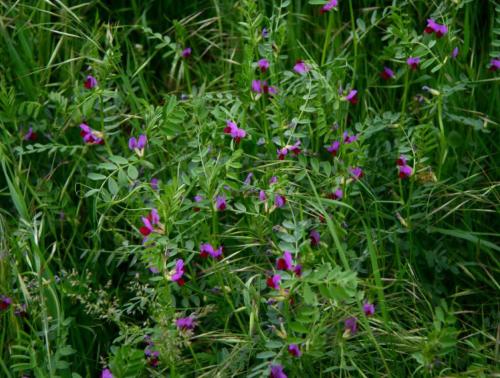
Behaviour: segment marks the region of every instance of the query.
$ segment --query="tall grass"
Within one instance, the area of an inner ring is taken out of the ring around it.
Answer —
[[[323,0],[220,1],[79,2],[41,1],[0,3],[0,294],[13,300],[0,311],[0,377],[96,377],[107,367],[115,377],[169,376],[184,377],[269,376],[270,365],[282,364],[288,377],[371,376],[490,376],[498,373],[499,349],[499,139],[499,72],[489,70],[491,59],[500,57],[500,4],[496,1],[339,1],[338,7],[322,15]],[[276,269],[276,261],[286,249],[303,268],[302,277]],[[143,245],[142,220],[155,207],[162,223]],[[104,135],[104,145],[84,144],[78,126],[83,122]],[[423,32],[429,17],[449,27],[442,39]],[[342,143],[335,158],[325,149],[345,132],[359,137],[353,144]],[[200,258],[200,243],[223,246],[222,259]],[[251,92],[251,80],[265,80],[279,91],[273,96]],[[128,148],[128,140],[143,133],[149,138],[143,156]],[[176,259],[184,259],[186,284],[181,287],[171,280]],[[247,132],[239,144],[224,132],[229,119]],[[301,140],[301,153],[278,160],[277,150]],[[413,175],[398,179],[397,158],[406,156]],[[194,330],[180,330],[174,320],[191,315],[197,321]],[[277,272],[282,275],[281,290],[268,288],[265,280]],[[292,70],[297,60],[303,60],[311,70],[302,76]],[[409,56],[420,56],[419,70],[411,70],[405,62]],[[214,200],[219,194],[227,198],[227,209],[218,212]],[[359,101],[355,106],[344,99],[350,89],[357,89]],[[87,74],[96,77],[99,85],[91,90],[83,87]],[[271,63],[268,72],[259,72],[255,63],[264,57]],[[289,344],[298,344],[303,354],[297,358],[287,352]],[[385,82],[379,75],[386,65],[396,76]],[[358,319],[358,331],[346,330],[345,319]],[[322,241],[316,246],[309,240],[312,229],[318,231]],[[365,316],[363,304],[375,303],[375,315]],[[365,174],[357,181],[349,171],[360,166]],[[158,365],[145,353],[149,349],[159,352]],[[37,140],[24,140],[30,126],[38,135]],[[274,205],[278,194],[287,198],[284,207]],[[337,189],[343,189],[343,198],[330,196]],[[190,57],[181,56],[185,47],[193,49]],[[460,50],[456,58],[450,57],[455,46]],[[159,178],[158,191],[149,182]]]

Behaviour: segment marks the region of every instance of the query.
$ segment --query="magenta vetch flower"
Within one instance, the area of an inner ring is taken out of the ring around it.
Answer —
[[[272,378],[287,378],[287,376],[284,372],[284,367],[278,364],[274,364],[270,366],[270,373],[269,377]]]
[[[183,259],[178,259],[176,262],[174,273],[172,274],[171,279],[174,283],[176,281],[179,286],[183,286],[185,283],[184,279],[182,278],[185,272],[184,269],[184,263]]]
[[[87,89],[91,89],[97,86],[97,82],[96,78],[91,75],[88,75],[84,83],[84,87]]]
[[[407,164],[406,158],[402,155],[397,159],[396,163],[398,167],[399,171],[399,177],[402,179],[408,178],[412,175],[413,171],[412,167]]]
[[[282,195],[276,195],[275,198],[275,202],[274,202],[276,207],[279,208],[283,207],[286,203],[286,197]]]
[[[277,88],[273,86],[269,86],[267,82],[268,81],[256,80],[252,80],[251,88],[253,92],[258,93],[262,93],[271,95],[275,95],[277,92]]]
[[[226,198],[223,196],[218,195],[215,202],[216,208],[219,211],[224,211],[226,208],[227,207]]]
[[[114,378],[112,372],[107,368],[103,370],[101,374],[101,378]]]
[[[427,25],[425,29],[424,28],[424,32],[429,34],[434,32],[436,34],[437,38],[440,38],[448,32],[448,30],[447,26],[443,24],[443,25],[439,24],[432,19],[427,19]]]
[[[290,344],[288,347],[288,351],[292,356],[296,357],[300,357],[302,354],[302,352],[300,350],[298,345],[296,344]]]
[[[150,182],[151,188],[154,190],[158,190],[159,188],[159,180],[156,178],[152,178]]]
[[[238,128],[238,126],[233,121],[227,120],[226,122],[226,126],[224,129],[224,133],[229,134],[230,134],[233,139],[234,139],[235,143],[239,143],[243,137],[244,138],[246,135],[246,131],[242,129]]]
[[[281,276],[279,274],[275,274],[272,276],[267,278],[267,286],[273,289],[278,290],[280,289]]]
[[[288,145],[282,148],[277,150],[278,158],[280,160],[284,160],[290,150],[295,156],[300,155],[301,151],[300,146],[302,141],[298,140],[294,145]]]
[[[409,57],[407,60],[407,65],[413,70],[417,70],[420,63],[420,58],[418,57]]]
[[[351,174],[356,180],[362,178],[363,176],[363,172],[361,168],[359,167],[353,167],[349,170]]]
[[[267,197],[266,198],[266,194],[264,190],[260,190],[259,193],[259,200],[262,201],[266,201]]]
[[[328,196],[331,199],[335,200],[339,200],[343,198],[343,193],[342,189],[338,188],[335,191]]]
[[[320,235],[318,231],[316,230],[311,230],[309,235],[310,241],[311,246],[314,247],[318,246],[320,242]]]
[[[1,296],[0,297],[0,310],[6,310],[10,307],[12,303],[12,299],[11,298],[4,295],[3,295]]]
[[[323,13],[321,14],[328,12],[334,8],[338,6],[338,0],[330,0],[321,8],[320,13]]]
[[[451,57],[454,59],[456,59],[459,53],[459,51],[458,47],[455,47],[452,52]]]
[[[344,99],[350,102],[350,103],[354,105],[358,103],[358,100],[357,95],[358,91],[354,89],[352,89],[345,97]]]
[[[262,28],[262,30],[261,34],[263,38],[267,38],[269,35],[267,28],[263,27],[265,28]]]
[[[271,185],[277,183],[278,179],[277,176],[272,176],[269,181],[270,186]]]
[[[188,48],[183,49],[181,53],[182,58],[186,58],[190,57],[192,53],[192,49],[190,47],[186,47]]]
[[[358,138],[358,136],[356,135],[349,136],[347,131],[346,130],[343,134],[343,139],[345,144],[349,144],[355,142]]]
[[[494,72],[500,69],[500,59],[496,58],[495,58],[490,61],[490,65],[489,70],[493,72]]]
[[[35,132],[34,132],[32,127],[31,126],[28,130],[28,132],[24,135],[23,139],[26,141],[36,141],[38,137],[38,134]]]
[[[340,145],[341,144],[337,141],[333,141],[331,145],[327,147],[326,148],[328,152],[334,156],[336,156],[338,152]]]
[[[142,157],[144,153],[144,150],[146,146],[148,141],[146,136],[142,134],[140,134],[138,138],[132,137],[130,138],[128,143],[129,149],[134,151],[136,152],[138,156]]]
[[[217,249],[214,248],[211,244],[207,243],[204,243],[200,245],[200,253],[201,257],[205,258],[209,256],[209,255],[214,258],[217,259],[221,258],[222,254],[222,246]]]
[[[203,199],[204,198],[200,195],[196,195],[192,198],[194,198],[194,201],[198,203],[202,201]]]
[[[288,251],[284,251],[283,256],[277,259],[276,264],[276,266],[278,270],[291,271],[293,268],[293,262],[291,253]]]
[[[293,68],[294,71],[302,75],[307,73],[310,69],[310,68],[305,62],[301,60],[297,60]]]
[[[270,65],[269,61],[267,59],[263,58],[264,59],[260,59],[257,63],[258,66],[262,73],[266,72],[269,69]]]
[[[250,185],[253,177],[254,176],[252,172],[249,172],[244,181],[244,185]]]
[[[80,124],[80,134],[83,138],[83,141],[88,144],[104,144],[103,135],[102,133],[94,130],[90,128],[87,124],[84,123]]]
[[[195,327],[195,320],[194,318],[190,316],[191,317],[178,318],[176,321],[176,325],[178,329],[184,331],[189,330],[193,330]]]
[[[141,219],[144,225],[139,230],[142,235],[146,237],[155,231],[154,227],[152,226],[157,225],[160,223],[160,218],[157,209],[153,208],[150,213],[147,217],[141,217]]]
[[[301,277],[302,273],[302,266],[300,264],[296,264],[293,270],[297,277]]]
[[[394,71],[387,67],[384,67],[383,71],[380,74],[381,78],[386,81],[391,79],[395,77]]]
[[[356,334],[358,328],[357,325],[357,318],[355,317],[350,317],[345,320],[345,330],[349,332],[352,335]]]
[[[375,307],[373,304],[366,302],[363,305],[363,311],[367,317],[372,316],[373,316],[375,312]]]

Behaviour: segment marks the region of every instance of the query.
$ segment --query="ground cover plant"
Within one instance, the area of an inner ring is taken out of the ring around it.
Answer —
[[[488,377],[499,373],[499,239],[500,5],[498,1],[446,0],[296,0],[88,1],[1,1],[0,5],[0,377],[430,377],[439,376]]]

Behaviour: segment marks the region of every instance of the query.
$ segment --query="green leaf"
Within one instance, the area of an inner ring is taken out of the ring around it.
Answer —
[[[128,160],[120,156],[116,155],[113,155],[109,157],[109,161],[110,160],[115,163],[119,165],[121,165],[128,164]]]
[[[138,177],[138,171],[136,167],[132,165],[130,165],[129,167],[128,165],[127,173],[131,180],[136,180]]]
[[[106,176],[104,175],[92,172],[90,173],[89,173],[87,177],[91,180],[96,181],[101,181],[106,179]]]
[[[119,191],[119,187],[117,183],[114,179],[110,177],[108,180],[108,188],[110,192],[112,195],[116,195]]]
[[[267,351],[259,353],[256,356],[256,358],[261,359],[268,359],[275,356],[276,354],[276,352],[272,351]]]

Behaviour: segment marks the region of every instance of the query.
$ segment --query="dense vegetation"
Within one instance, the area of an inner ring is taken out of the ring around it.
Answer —
[[[499,1],[432,0],[283,0],[99,1],[35,1],[0,2],[0,377],[272,377],[489,376],[499,372],[500,124],[500,5]]]

